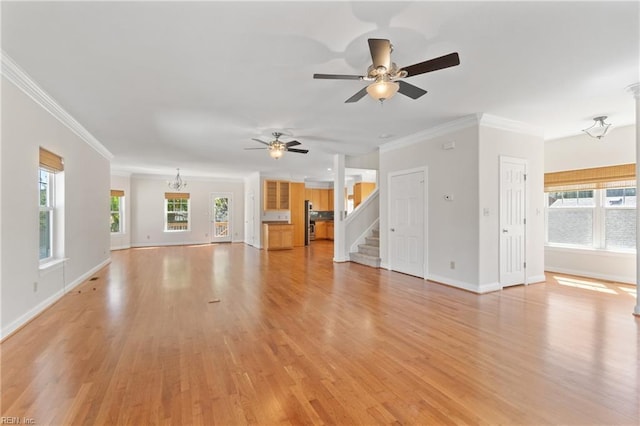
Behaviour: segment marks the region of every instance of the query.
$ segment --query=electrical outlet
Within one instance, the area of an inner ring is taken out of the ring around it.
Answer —
[[[33,283],[33,291],[36,292],[38,291],[38,283],[37,281]]]
[[[455,261],[450,261],[450,269],[453,269],[451,270],[455,269]]]

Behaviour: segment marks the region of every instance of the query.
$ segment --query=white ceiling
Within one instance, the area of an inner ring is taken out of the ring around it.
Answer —
[[[182,176],[212,176],[241,177],[255,171],[314,180],[330,179],[333,153],[355,154],[371,152],[382,144],[470,114],[488,113],[538,127],[548,140],[573,134],[590,125],[594,116],[608,115],[615,127],[634,123],[634,99],[625,87],[639,81],[639,2],[630,2],[300,2],[2,2],[2,49],[113,154],[112,170],[170,175],[180,166]],[[459,52],[462,65],[406,79],[430,93],[415,101],[399,94],[382,105],[367,97],[352,105],[343,102],[366,84],[362,81],[312,80],[313,73],[364,74],[371,61],[367,38],[389,38],[394,45],[392,60],[402,67],[453,52]],[[279,161],[270,159],[265,151],[243,149],[260,146],[252,137],[268,140],[276,129],[303,143],[309,155],[288,153]]]

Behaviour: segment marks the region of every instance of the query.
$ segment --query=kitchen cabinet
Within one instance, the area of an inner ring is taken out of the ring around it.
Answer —
[[[264,192],[263,196],[264,204],[264,210],[289,210],[290,206],[290,184],[288,181],[266,180],[264,182]]]
[[[292,224],[267,223],[263,223],[263,234],[264,248],[267,250],[272,250],[291,249],[293,246],[293,240],[294,228]]]
[[[293,226],[293,247],[301,247],[305,245],[305,206],[304,202],[305,192],[304,183],[300,182],[290,182],[290,221]]]
[[[320,206],[319,211],[328,211],[329,209],[329,196],[328,194],[329,190],[327,189],[320,189],[320,193],[319,197],[320,201]]]
[[[311,189],[306,189],[305,193],[312,204],[312,210],[317,211],[328,211],[333,210],[332,204],[332,200],[333,196],[329,193],[333,191],[328,189],[314,188],[309,188]]]
[[[320,193],[321,189],[316,188],[312,188],[311,191],[312,197],[311,195],[312,209],[315,211],[320,211],[321,209]]]
[[[316,221],[315,226],[315,238],[316,240],[323,239],[327,239],[327,222],[325,221]]]
[[[334,240],[334,222],[327,222],[327,238],[330,240]]]
[[[359,182],[354,185],[353,190],[353,194],[354,208],[355,208],[366,199],[375,188],[376,184],[372,182]]]

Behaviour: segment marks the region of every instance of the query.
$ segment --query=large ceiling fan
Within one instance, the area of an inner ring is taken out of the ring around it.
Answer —
[[[253,148],[245,148],[245,150],[258,150],[265,149],[269,150],[269,154],[272,158],[277,159],[281,158],[285,152],[292,152],[304,154],[307,154],[309,151],[305,149],[301,149],[291,148],[293,146],[301,145],[301,143],[295,140],[288,142],[283,142],[279,140],[279,137],[284,135],[280,132],[273,132],[272,134],[276,139],[270,142],[266,142],[256,138],[251,139],[265,145],[267,147]]]
[[[372,83],[362,89],[344,102],[347,103],[356,102],[367,94],[381,102],[392,97],[398,92],[415,100],[428,92],[401,79],[450,67],[460,65],[458,53],[456,52],[409,66],[401,68],[391,61],[391,53],[394,47],[388,39],[367,39],[373,63],[367,68],[367,75],[314,74],[313,79],[334,79],[371,81]]]

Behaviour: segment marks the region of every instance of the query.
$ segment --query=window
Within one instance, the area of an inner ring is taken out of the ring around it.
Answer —
[[[190,227],[190,199],[188,193],[165,193],[165,231],[189,231]]]
[[[39,259],[42,264],[52,261],[53,259],[63,257],[62,249],[63,245],[62,241],[58,241],[62,238],[62,232],[57,232],[57,228],[62,222],[62,215],[61,207],[63,204],[62,195],[62,191],[56,191],[56,186],[60,186],[63,181],[61,172],[64,170],[63,158],[40,147],[39,156],[38,182],[39,198]]]
[[[593,229],[595,205],[594,198],[594,191],[572,191],[547,193],[548,204],[547,223],[547,239],[548,243],[566,244],[582,246],[591,246],[593,243]]]
[[[111,233],[124,233],[124,191],[120,190],[111,190],[110,199],[110,229]]]
[[[605,248],[611,250],[633,250],[636,246],[636,188],[617,188],[615,189],[607,189],[603,191],[604,222]]]
[[[547,243],[614,251],[634,251],[636,246],[636,209],[635,164],[620,165],[550,173],[545,173],[545,190],[547,198],[546,220]]]
[[[53,239],[53,226],[54,206],[53,202],[54,198],[54,174],[43,168],[39,168],[39,196],[40,200],[39,227],[39,257],[40,261],[45,261],[50,260],[53,256],[53,251],[52,247]]]

